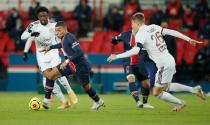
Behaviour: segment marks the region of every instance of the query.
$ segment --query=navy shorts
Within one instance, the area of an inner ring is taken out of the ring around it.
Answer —
[[[145,66],[131,65],[126,65],[128,66],[124,66],[124,71],[126,75],[127,76],[131,75],[135,75],[136,77],[139,81],[143,81],[147,79],[148,79],[148,74],[146,69]]]
[[[85,85],[90,83],[90,72],[78,71],[77,70],[76,75],[78,81],[81,85]]]
[[[60,64],[56,66],[58,70],[62,76],[67,76],[68,78],[68,76],[73,74],[74,72],[70,67],[68,64],[64,70],[60,69],[60,65],[63,63],[60,63]]]
[[[142,53],[141,51],[139,55],[140,57],[139,56],[140,61],[139,59],[138,64],[134,65],[124,65],[124,71],[126,75],[127,76],[132,74],[136,76],[139,81],[143,81],[144,80],[149,79],[148,76],[148,74],[144,60],[146,54],[143,50]]]

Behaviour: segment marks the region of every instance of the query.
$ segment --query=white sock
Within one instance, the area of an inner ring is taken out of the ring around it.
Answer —
[[[53,94],[55,94],[56,98],[57,96],[59,100],[63,103],[67,101],[67,100],[63,94],[61,90],[59,85],[56,83],[55,85],[54,83]]]
[[[66,89],[67,93],[69,93],[73,92],[72,88],[70,86],[68,81],[66,77],[62,77],[58,79],[58,80],[62,86]]]
[[[163,99],[162,100],[176,104],[182,104],[182,101],[171,94],[167,92],[163,91],[157,96],[159,99]]]
[[[184,85],[177,83],[170,83],[169,86],[169,91],[178,92],[184,91],[192,93],[197,93],[197,91],[192,87]]]

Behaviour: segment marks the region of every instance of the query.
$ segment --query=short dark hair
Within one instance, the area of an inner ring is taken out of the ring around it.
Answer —
[[[49,11],[46,7],[42,6],[38,8],[37,7],[36,14],[35,12],[36,16],[41,12],[45,12],[49,13]]]
[[[59,26],[63,27],[67,27],[65,22],[64,21],[60,21],[56,23],[55,27],[61,27]]]
[[[145,20],[144,14],[140,12],[135,13],[133,16],[132,14],[131,20],[136,20],[142,22],[146,21]]]

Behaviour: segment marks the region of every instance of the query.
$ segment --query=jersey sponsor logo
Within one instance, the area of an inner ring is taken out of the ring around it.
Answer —
[[[38,45],[43,47],[47,47],[51,45],[50,38],[46,39],[42,39],[44,40],[40,42],[38,42]]]

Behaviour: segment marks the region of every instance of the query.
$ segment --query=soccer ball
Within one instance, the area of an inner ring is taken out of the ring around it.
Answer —
[[[29,104],[29,108],[32,110],[39,110],[41,106],[41,102],[40,98],[34,97],[30,100]]]

